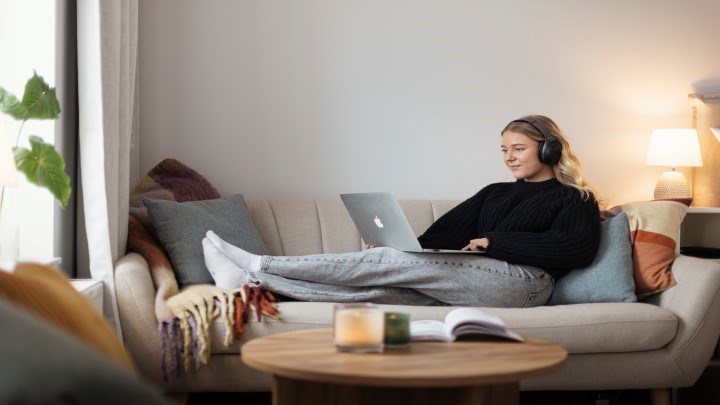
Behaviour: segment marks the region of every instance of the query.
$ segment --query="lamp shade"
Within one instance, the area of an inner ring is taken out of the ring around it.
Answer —
[[[4,114],[0,113],[0,187],[5,186],[14,186],[16,183],[17,176],[14,156],[10,142],[6,118]]]
[[[702,160],[698,138],[698,134],[696,129],[655,129],[652,134],[651,141],[646,160],[646,165],[675,167],[684,166],[702,166]]]

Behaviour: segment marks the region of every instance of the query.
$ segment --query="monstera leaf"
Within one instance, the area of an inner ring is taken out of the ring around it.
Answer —
[[[65,172],[65,164],[63,158],[55,149],[53,145],[45,143],[39,136],[29,136],[31,149],[21,148],[15,148],[15,158],[18,170],[24,173],[26,177],[30,182],[48,189],[64,208],[71,194],[70,179]]]
[[[25,86],[25,90],[22,101],[4,89],[0,87],[0,110],[13,117],[19,120],[38,119],[55,119],[59,116],[60,110],[60,106],[56,96],[55,89],[49,87],[42,77],[34,73],[33,77],[29,79]]]
[[[45,143],[39,136],[29,136],[30,149],[16,146],[14,153],[17,169],[23,173],[30,182],[48,189],[64,209],[71,194],[70,180],[65,171],[65,163],[63,157],[57,152],[52,144]],[[31,119],[57,119],[60,113],[60,106],[56,96],[55,89],[50,87],[41,76],[35,72],[26,84],[22,100],[0,87],[0,111],[24,122]],[[2,205],[2,195],[0,195],[0,208]]]

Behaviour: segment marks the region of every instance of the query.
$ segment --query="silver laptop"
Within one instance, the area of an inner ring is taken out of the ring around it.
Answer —
[[[348,211],[365,244],[369,244],[378,247],[391,247],[403,251],[409,252],[471,254],[483,254],[485,251],[471,251],[440,249],[426,249],[422,248],[397,200],[391,192],[374,192],[372,193],[363,193],[341,194],[340,196]]]

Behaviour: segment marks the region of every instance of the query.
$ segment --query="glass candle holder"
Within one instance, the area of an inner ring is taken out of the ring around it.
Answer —
[[[334,343],[338,351],[347,352],[381,352],[383,347],[384,331],[384,314],[376,305],[368,303],[349,303],[347,304],[338,304],[334,305],[333,332]]]
[[[385,348],[405,348],[409,346],[411,341],[410,330],[410,315],[406,313],[399,313],[391,312],[385,314],[385,321],[384,344]]]

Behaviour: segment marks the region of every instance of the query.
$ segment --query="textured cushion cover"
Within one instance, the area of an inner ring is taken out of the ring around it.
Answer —
[[[612,208],[604,214],[610,216],[623,212],[627,213],[633,242],[634,279],[638,298],[644,298],[648,296],[665,290],[675,285],[676,281],[671,271],[671,266],[675,259],[678,240],[681,224],[687,212],[688,207],[682,203],[670,201],[644,201],[624,204]]]
[[[601,226],[601,240],[598,252],[593,262],[590,266],[580,269],[576,269],[556,281],[555,288],[548,304],[552,305],[599,302],[636,302],[635,289],[633,278],[633,268],[631,238],[627,214],[623,212],[618,215],[603,222]]]
[[[89,300],[75,290],[64,275],[54,268],[42,264],[20,263],[16,267],[14,273],[0,272],[0,296],[14,303],[83,341],[119,364],[130,370],[134,370],[133,364],[125,349],[115,333],[99,312],[93,306]]]
[[[148,199],[144,200],[159,238],[171,260],[178,283],[181,287],[198,284],[214,284],[213,279],[206,267],[202,249],[202,240],[209,229],[226,241],[255,254],[267,254],[266,248],[248,213],[244,198],[240,194],[211,200],[180,202]]]
[[[96,351],[88,348],[86,343],[47,322],[23,307],[21,303],[10,301],[5,297],[0,296],[0,359],[0,404],[7,404],[168,404],[160,390]],[[52,301],[55,305],[65,306],[62,302]],[[82,307],[77,312],[82,313]]]

